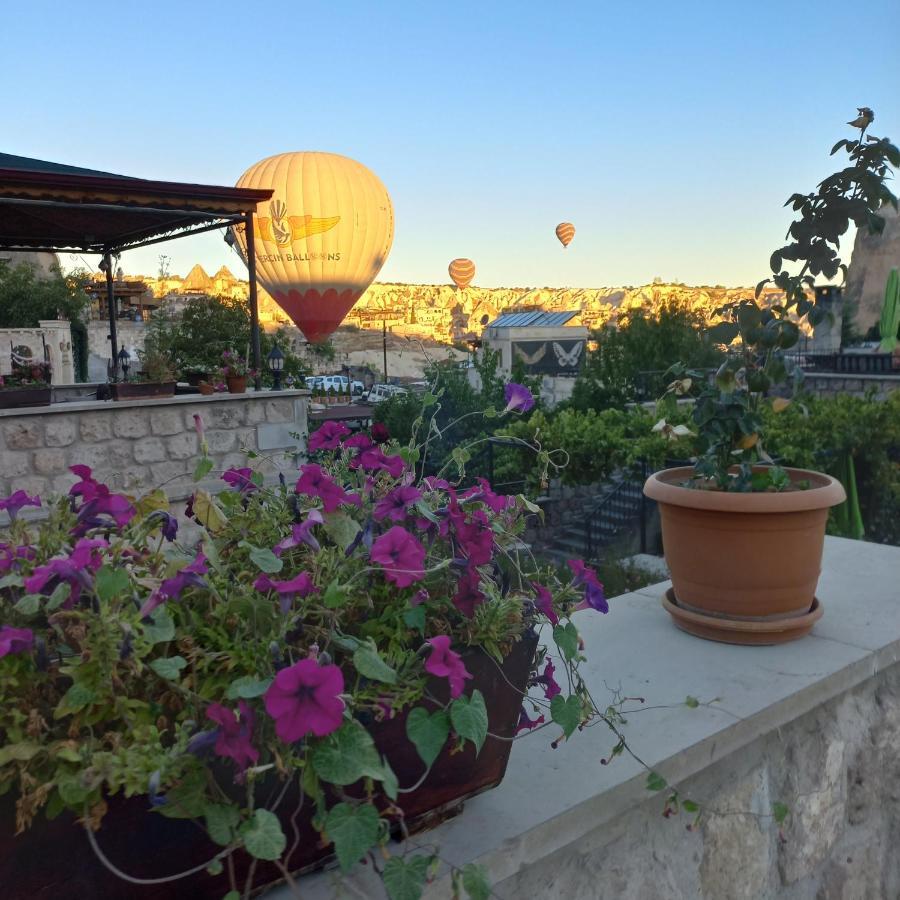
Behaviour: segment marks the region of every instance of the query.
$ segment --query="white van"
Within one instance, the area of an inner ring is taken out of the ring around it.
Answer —
[[[406,389],[395,385],[385,384],[376,384],[370,390],[368,394],[367,401],[371,404],[376,404],[382,402],[395,396],[408,393]]]

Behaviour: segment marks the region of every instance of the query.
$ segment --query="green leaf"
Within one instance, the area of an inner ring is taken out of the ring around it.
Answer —
[[[28,761],[41,751],[41,745],[31,742],[19,742],[21,743],[10,744],[0,747],[0,767],[11,761]]]
[[[487,419],[492,419],[498,417],[498,412],[494,407],[489,405],[484,408],[482,412],[484,417]]]
[[[667,787],[667,783],[665,779],[657,773],[651,772],[647,775],[646,789],[650,791],[657,792],[663,790]]]
[[[107,603],[127,590],[130,583],[127,571],[122,568],[114,568],[105,565],[97,573],[95,583],[95,590],[100,600]]]
[[[406,724],[406,732],[409,739],[415,746],[418,753],[426,766],[431,766],[446,743],[450,730],[450,719],[446,711],[440,710],[430,715],[424,707],[414,707],[408,714]]]
[[[424,605],[420,605],[407,610],[403,614],[403,621],[409,627],[415,629],[424,634],[426,619],[426,613]]]
[[[340,607],[346,602],[346,593],[341,587],[338,581],[335,579],[328,585],[323,596],[323,601],[326,607],[333,609]]]
[[[391,800],[396,801],[398,796],[399,788],[399,782],[395,773],[386,757],[382,757],[382,768],[383,772],[382,781],[382,786],[385,793]]]
[[[699,811],[700,807],[696,802],[689,800],[683,800],[681,804],[683,810],[688,813],[695,813]]]
[[[13,607],[15,611],[26,617],[34,616],[39,610],[42,596],[37,594],[26,594],[19,599]]]
[[[553,633],[553,637],[558,647],[563,654],[566,660],[572,660],[577,656],[578,650],[578,635],[577,630],[573,623],[569,622],[564,625],[560,624],[554,627]]]
[[[573,695],[564,698],[560,693],[551,699],[551,719],[562,727],[567,738],[573,733],[581,722],[582,714],[581,702],[577,696]]]
[[[156,659],[149,663],[150,667],[156,674],[165,679],[173,681],[178,679],[180,671],[187,666],[187,662],[182,656],[174,656]]]
[[[342,871],[346,873],[356,864],[377,841],[380,827],[380,822],[377,810],[369,804],[363,804],[356,806],[341,802],[330,809],[325,820],[325,831],[334,844],[336,854]]]
[[[197,461],[193,474],[193,480],[197,482],[203,479],[213,468],[213,460],[207,457],[203,457]]]
[[[239,891],[235,890],[230,890],[221,900],[241,900],[241,895]]]
[[[207,866],[206,871],[209,875],[214,876],[221,875],[224,870],[223,864],[219,858],[214,858],[211,863]]]
[[[334,512],[326,515],[324,529],[329,536],[342,550],[346,551],[354,541],[361,529],[360,524],[348,514],[341,512]]]
[[[173,639],[175,635],[175,627],[173,619],[167,611],[163,608],[159,608],[150,615],[151,622],[143,625],[144,636],[153,644],[169,641]]]
[[[695,697],[688,695],[684,701],[686,706],[690,708],[697,708],[699,705],[699,700]]]
[[[252,699],[260,696],[266,692],[270,686],[273,680],[272,678],[264,679],[258,679],[251,676],[242,676],[231,683],[226,691],[226,699]]]
[[[94,703],[96,699],[96,693],[91,689],[79,683],[74,683],[67,691],[61,699],[54,712],[54,718],[58,719],[77,712],[86,707]]]
[[[372,638],[368,638],[366,643],[359,645],[353,655],[353,662],[358,672],[364,677],[390,684],[396,683],[397,677],[396,671],[383,661]]]
[[[420,500],[415,503],[414,507],[418,513],[432,523],[439,524],[440,520],[438,517],[424,500]]]
[[[321,780],[338,785],[349,785],[364,777],[370,777],[381,780],[384,774],[378,753],[370,734],[357,721],[347,723],[314,748],[311,755],[312,764]]]
[[[60,582],[53,591],[50,596],[45,607],[47,612],[52,612],[59,608],[62,604],[68,600],[71,595],[71,586],[66,582]]]
[[[211,803],[206,806],[204,816],[207,830],[211,839],[221,846],[226,846],[231,843],[234,838],[236,830],[240,822],[240,814],[238,809],[232,805]]]
[[[393,856],[386,862],[382,875],[382,879],[390,900],[417,900],[421,897],[427,876],[428,868],[431,862],[430,857],[416,856],[407,861],[397,856]]]
[[[788,806],[781,802],[775,802],[773,805],[773,816],[777,825],[782,825],[785,821],[790,811]]]
[[[57,789],[60,796],[64,803],[71,807],[77,807],[82,805],[90,793],[90,790],[84,786],[76,776],[70,776],[58,780],[57,785]]]
[[[0,578],[0,590],[1,590],[11,587],[22,587],[24,578],[21,575],[13,573]]]
[[[263,572],[269,574],[274,574],[280,572],[283,567],[283,561],[278,557],[274,553],[270,548],[262,548],[254,546],[245,541],[241,541],[241,545],[249,548],[249,556],[252,562]]]
[[[706,334],[711,342],[727,345],[731,343],[737,336],[739,332],[739,327],[736,323],[730,322],[720,322],[706,330]]]
[[[286,847],[286,839],[280,823],[276,815],[266,809],[256,809],[252,818],[241,829],[245,849],[253,857],[264,860],[276,860],[280,858]]]
[[[450,717],[453,729],[462,738],[471,740],[475,745],[477,755],[481,748],[487,735],[488,723],[487,712],[483,696],[479,690],[475,689],[470,697],[462,696],[453,701],[450,707]]]
[[[204,768],[197,768],[187,773],[178,784],[166,791],[167,803],[157,808],[158,813],[168,818],[181,819],[198,819],[204,816],[208,802],[207,794],[208,786],[207,782],[208,774]]]
[[[483,866],[469,862],[462,870],[462,884],[471,900],[489,900],[492,893],[492,887],[486,871]]]

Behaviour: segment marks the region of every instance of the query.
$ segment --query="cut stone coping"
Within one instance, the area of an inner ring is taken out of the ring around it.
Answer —
[[[309,397],[311,392],[305,389],[293,389],[280,391],[266,390],[257,391],[249,390],[242,394],[221,392],[210,395],[194,394],[186,394],[157,398],[142,398],[118,401],[112,400],[94,400],[65,402],[39,407],[28,407],[8,409],[0,409],[0,417],[64,414],[110,410],[121,410],[135,407],[180,405],[202,403],[237,402],[252,400],[304,397]]]
[[[608,616],[585,610],[575,615],[588,660],[580,668],[597,705],[602,708],[614,699],[613,692],[644,699],[647,710],[628,715],[624,733],[633,751],[673,786],[871,678],[900,659],[900,548],[827,536],[818,590],[826,613],[807,637],[791,644],[763,647],[735,646],[701,640],[678,630],[660,605],[669,581],[612,599]],[[555,724],[516,740],[505,779],[499,787],[467,801],[462,814],[433,830],[410,838],[409,848],[437,849],[442,859],[458,867],[474,861],[485,866],[494,885],[555,852],[575,844],[597,829],[612,828],[617,817],[650,799],[663,807],[664,796],[646,790],[646,771],[625,754],[603,766],[617,740],[602,723],[576,733],[554,751],[549,744],[561,735]],[[299,879],[303,900],[385,896],[368,867],[357,867],[351,877],[341,878],[335,869]],[[426,890],[425,898],[450,898],[449,877],[443,876]],[[279,886],[264,894],[267,900],[288,900],[291,893]],[[698,698],[698,708],[685,706],[687,696]],[[672,819],[671,828],[684,827]]]

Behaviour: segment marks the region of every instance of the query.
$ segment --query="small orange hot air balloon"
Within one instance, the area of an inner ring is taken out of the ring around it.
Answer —
[[[450,262],[448,269],[449,274],[452,280],[459,289],[465,289],[472,281],[475,275],[475,265],[470,259],[464,258],[457,258]]]
[[[573,224],[567,222],[563,222],[556,226],[555,232],[557,237],[564,247],[567,247],[572,240],[575,234],[575,228]]]

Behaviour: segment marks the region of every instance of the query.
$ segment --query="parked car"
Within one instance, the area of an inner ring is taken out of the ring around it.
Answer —
[[[408,393],[406,389],[395,385],[385,384],[375,384],[370,390],[367,397],[367,401],[371,404],[376,404],[382,402],[395,396]]]

